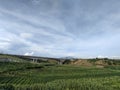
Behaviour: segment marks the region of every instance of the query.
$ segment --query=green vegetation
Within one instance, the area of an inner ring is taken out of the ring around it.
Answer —
[[[120,66],[107,66],[103,68],[89,67],[78,66],[68,65],[57,65],[45,63],[41,63],[37,64],[33,63],[11,62],[1,62],[0,65],[0,90],[120,90]]]
[[[25,60],[18,57],[5,54],[0,54],[0,61],[9,62],[9,61],[12,62],[29,62]]]
[[[106,58],[104,59],[96,59],[80,60],[82,59],[74,60],[65,60],[63,63],[63,65],[58,65],[58,61],[55,59],[50,59],[45,61],[39,59],[39,61],[37,62],[33,62],[28,60],[30,59],[23,59],[27,57],[21,57],[13,55],[8,55],[0,54],[0,90],[120,90],[120,61],[118,60],[110,60]]]

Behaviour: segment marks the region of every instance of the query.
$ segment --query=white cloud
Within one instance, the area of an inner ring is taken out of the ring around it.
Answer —
[[[33,52],[28,52],[23,55],[27,56],[31,56],[35,53]]]
[[[31,38],[34,36],[30,33],[21,33],[20,36],[22,38],[26,38],[24,39]]]
[[[38,5],[39,4],[41,0],[31,0],[33,4]]]
[[[64,8],[67,6],[61,7],[59,3],[59,2],[56,1],[57,9],[55,7],[55,9],[59,13],[54,13],[54,15],[50,14],[51,10],[46,11],[41,11],[41,10],[38,5],[37,7],[39,8],[34,8],[37,6],[30,6],[29,9],[13,8],[11,11],[11,8],[5,9],[4,7],[0,6],[0,28],[3,28],[3,30],[0,29],[0,49],[9,50],[12,52],[16,53],[20,52],[20,53],[28,55],[32,54],[33,51],[35,53],[34,54],[54,56],[89,56],[106,55],[104,54],[109,55],[107,54],[114,52],[110,49],[114,47],[115,47],[119,48],[120,43],[118,39],[120,35],[118,31],[116,35],[116,30],[120,31],[119,26],[119,21],[118,23],[118,27],[114,27],[113,24],[120,20],[119,13],[116,15],[113,11],[114,15],[106,13],[101,9],[102,12],[99,13],[95,11],[91,14],[87,8],[91,9],[88,7],[90,6],[87,7],[81,6],[80,12],[78,12],[79,5],[75,8],[73,4],[71,4],[73,9],[69,9],[69,4],[67,9]],[[42,0],[33,0],[35,4],[36,3],[40,3],[38,2]],[[115,50],[114,53],[118,53],[119,55],[119,51]],[[83,7],[83,9],[86,8],[86,10],[81,11]],[[80,4],[75,2],[76,4],[74,5],[76,5]],[[63,3],[65,2],[61,1],[63,5]],[[71,12],[76,12],[73,14]],[[98,18],[100,17],[105,17],[103,18]],[[35,12],[36,13],[31,13],[31,12]],[[27,5],[27,3],[24,4]],[[35,10],[32,9],[37,9]],[[111,50],[112,52],[109,51]]]
[[[38,16],[34,17],[30,16],[32,15],[23,14],[25,15],[18,13],[20,12],[15,12],[2,8],[0,8],[0,12],[6,14],[6,13],[10,15],[14,16],[22,20],[24,20],[31,23],[36,25],[50,28],[54,31],[56,31],[62,33],[66,33],[64,34],[72,36],[72,34],[68,32],[67,32],[65,27],[62,23],[61,20],[57,19],[58,18],[48,17],[47,16],[45,17],[40,16],[42,17],[39,16],[37,17]]]
[[[10,45],[10,43],[6,42],[1,42],[0,40],[0,50],[5,50],[9,49]]]

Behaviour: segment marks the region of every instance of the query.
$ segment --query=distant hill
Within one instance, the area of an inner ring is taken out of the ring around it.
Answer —
[[[5,54],[0,54],[0,62],[30,62],[39,63],[43,62],[46,63],[50,63],[57,64],[59,59],[55,58],[42,57],[34,56],[29,56],[19,55]]]
[[[13,55],[4,54],[0,54],[0,62],[25,62],[27,61],[23,59],[15,56]]]
[[[70,57],[60,58],[53,58],[45,57],[31,56],[16,55],[6,54],[0,54],[0,62],[25,62],[40,63],[47,63],[58,64],[62,65],[62,64],[66,65],[70,65],[83,66],[93,66],[102,67],[112,65],[116,66],[114,65],[120,65],[120,60],[118,59],[119,60],[115,59],[102,58],[88,59],[78,59]]]
[[[102,67],[110,65],[120,65],[120,60],[108,59],[77,59],[75,60],[68,60],[64,61],[64,64],[79,65],[82,66],[93,66]]]

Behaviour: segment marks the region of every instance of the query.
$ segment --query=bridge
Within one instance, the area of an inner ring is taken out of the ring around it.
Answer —
[[[10,56],[17,57],[25,60],[28,61],[36,63],[38,63],[42,61],[44,61],[55,60],[58,64],[62,65],[60,64],[64,64],[62,63],[66,60],[62,58],[54,58],[44,57],[34,56],[30,56],[18,55],[6,54],[2,54],[0,55],[4,55],[8,56],[6,55]],[[5,58],[4,57],[4,61],[11,61],[9,58],[9,60]],[[2,58],[1,60],[3,60]]]
[[[31,56],[21,56],[23,55],[19,56],[18,57],[29,60],[30,61],[35,63],[39,63],[41,61],[46,61],[53,60],[57,61],[58,64],[62,65],[65,60],[63,59],[55,58],[43,57]]]

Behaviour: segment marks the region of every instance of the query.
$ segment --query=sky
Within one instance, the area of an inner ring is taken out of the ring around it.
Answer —
[[[120,0],[0,0],[0,52],[12,54],[31,55],[39,56],[52,57],[64,57],[68,56],[85,58],[102,56],[107,57],[120,56]]]

